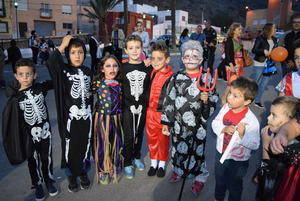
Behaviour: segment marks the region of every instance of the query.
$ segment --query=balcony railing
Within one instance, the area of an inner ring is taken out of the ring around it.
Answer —
[[[40,17],[43,18],[52,18],[52,9],[50,9],[40,8]]]

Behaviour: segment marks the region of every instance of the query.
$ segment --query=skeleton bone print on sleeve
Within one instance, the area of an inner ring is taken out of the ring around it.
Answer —
[[[134,96],[136,101],[138,101],[140,96],[143,92],[144,88],[144,80],[147,74],[144,72],[136,70],[133,71],[126,74],[127,79],[129,80],[130,86],[131,95]]]
[[[25,122],[32,126],[37,123],[42,123],[43,120],[47,119],[47,115],[46,108],[44,104],[44,97],[42,93],[35,95],[34,96],[32,90],[25,91],[25,93],[26,98],[23,101],[19,102],[20,109],[24,111],[24,116]]]
[[[75,105],[71,106],[70,111],[69,109],[70,114],[69,114],[71,119],[75,118],[74,117],[78,120],[81,118],[87,119],[90,114],[90,106],[86,106],[86,99],[89,98],[90,94],[90,77],[84,74],[81,69],[78,69],[78,74],[71,75],[70,73],[65,73],[68,78],[72,83],[70,94],[72,98],[76,99],[81,98],[81,108],[79,108]]]

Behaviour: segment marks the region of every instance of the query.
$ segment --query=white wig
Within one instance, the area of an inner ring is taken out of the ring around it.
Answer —
[[[183,55],[184,55],[187,50],[195,50],[199,52],[199,55],[202,59],[203,55],[203,49],[199,41],[193,40],[188,40],[187,42],[183,43],[182,47],[181,51],[182,49]]]

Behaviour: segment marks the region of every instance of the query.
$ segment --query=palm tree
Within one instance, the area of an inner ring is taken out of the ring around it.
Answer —
[[[104,33],[104,43],[107,44],[108,42],[108,33],[106,21],[108,13],[109,10],[113,9],[116,5],[122,1],[123,0],[90,0],[91,10],[86,8],[83,10],[87,12],[81,15],[83,15],[90,18],[91,19],[98,20],[99,24],[100,25],[102,30]]]

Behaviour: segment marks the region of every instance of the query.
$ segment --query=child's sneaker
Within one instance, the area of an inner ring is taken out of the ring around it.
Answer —
[[[46,185],[48,192],[50,196],[54,196],[58,194],[58,190],[57,189],[53,184],[52,182],[48,183]]]
[[[68,191],[72,193],[78,192],[79,189],[77,181],[77,177],[75,176],[68,176],[69,185],[68,186]]]
[[[90,181],[87,174],[86,173],[80,176],[80,185],[81,189],[88,189],[90,185]]]
[[[162,167],[160,167],[157,172],[157,177],[164,177],[166,172],[164,168]]]
[[[157,170],[158,169],[151,166],[147,174],[148,176],[152,176],[156,175]]]
[[[203,182],[195,181],[194,182],[192,186],[192,190],[191,188],[192,193],[196,196],[198,196],[202,190],[204,186],[204,183]]]
[[[133,179],[134,175],[134,169],[133,171],[134,167],[132,166],[127,166],[123,169],[125,170],[125,175],[127,179]]]
[[[100,183],[104,185],[107,185],[109,182],[109,175],[107,174],[103,174],[105,175],[101,175],[100,178]]]
[[[43,201],[45,198],[43,188],[44,187],[40,184],[36,186],[35,193],[35,198],[36,196],[35,200],[38,201]]]
[[[182,179],[181,178],[178,174],[173,171],[172,174],[172,176],[167,180],[172,183],[178,182]]]
[[[145,166],[140,159],[135,159],[134,161],[135,167],[136,165],[137,170],[142,171],[146,170],[145,169]]]

